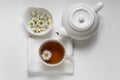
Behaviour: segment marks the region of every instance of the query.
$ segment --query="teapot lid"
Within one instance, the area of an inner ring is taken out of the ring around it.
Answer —
[[[81,31],[86,30],[90,28],[94,22],[94,13],[92,12],[93,11],[85,7],[78,7],[74,9],[73,9],[70,14],[68,20],[68,21],[72,28],[74,28],[76,30]]]

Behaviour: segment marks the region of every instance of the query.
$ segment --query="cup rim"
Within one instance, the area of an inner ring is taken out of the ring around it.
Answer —
[[[65,48],[62,42],[59,41],[55,39],[48,39],[44,41],[43,41],[41,45],[39,47],[38,53],[41,61],[42,63],[48,66],[52,66],[51,67],[60,65],[64,60],[65,58],[65,52],[66,54]],[[64,55],[62,59],[62,60],[57,63],[53,64],[46,63],[46,62],[42,60],[40,53],[40,51],[43,45],[47,43],[47,42],[51,42],[50,41],[59,43],[62,47],[64,50]]]

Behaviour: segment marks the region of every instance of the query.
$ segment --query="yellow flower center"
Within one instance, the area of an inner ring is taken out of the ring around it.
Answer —
[[[35,34],[37,31],[37,30],[33,30]]]
[[[45,57],[48,57],[48,53],[47,54],[46,52]]]
[[[50,24],[49,20],[47,24],[50,25]]]
[[[40,25],[44,24],[42,23],[44,22],[40,22]]]
[[[49,17],[47,17],[46,19],[48,22],[49,18]]]
[[[34,23],[30,22],[30,25],[33,26],[33,24]]]

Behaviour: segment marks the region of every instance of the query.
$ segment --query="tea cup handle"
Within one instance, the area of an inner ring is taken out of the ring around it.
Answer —
[[[66,54],[67,55],[65,55],[67,60],[72,60],[73,54],[73,45],[72,41],[73,41],[71,38],[67,37],[67,41],[69,38],[69,41],[67,42],[69,49],[67,49]]]
[[[67,36],[67,34],[64,28],[63,27],[62,25],[56,32],[57,35],[62,36]]]

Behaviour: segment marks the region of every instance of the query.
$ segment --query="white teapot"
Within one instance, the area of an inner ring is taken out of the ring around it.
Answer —
[[[94,7],[92,7],[84,3],[81,3],[75,4],[68,9],[64,14],[62,20],[62,26],[64,26],[60,28],[59,31],[55,32],[59,35],[62,36],[68,36],[74,39],[78,40],[82,40],[87,39],[94,35],[96,31],[98,26],[97,27],[99,20],[98,11],[103,7],[103,3],[101,2],[97,3]]]

